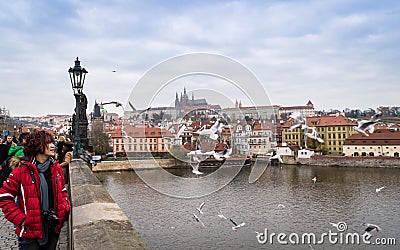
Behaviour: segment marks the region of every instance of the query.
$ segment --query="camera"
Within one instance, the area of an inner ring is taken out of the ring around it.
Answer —
[[[56,227],[59,223],[59,219],[56,213],[52,210],[48,210],[46,211],[42,211],[42,218],[47,221],[50,227]]]

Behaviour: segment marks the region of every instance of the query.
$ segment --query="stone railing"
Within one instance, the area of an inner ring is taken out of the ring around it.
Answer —
[[[69,174],[70,172],[70,188],[72,208],[69,226],[70,228],[69,233],[70,245],[71,249],[148,249],[136,229],[135,230],[127,217],[105,189],[100,182],[93,174],[89,167],[81,160],[74,160],[70,165]]]

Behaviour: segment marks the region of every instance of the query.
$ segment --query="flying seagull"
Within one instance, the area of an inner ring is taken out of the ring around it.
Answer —
[[[227,219],[222,213],[220,209],[219,212],[218,216],[219,218],[227,220]]]
[[[317,180],[317,179],[316,175],[312,180],[314,183],[315,184]]]
[[[372,116],[370,120],[364,120],[358,121],[358,125],[357,127],[355,126],[353,127],[355,130],[356,131],[365,135],[365,136],[369,136],[366,132],[367,129],[370,132],[368,133],[373,133],[374,131],[374,125],[379,121],[380,121],[379,117],[383,114],[379,112]]]
[[[198,170],[200,162],[206,158],[205,156],[206,155],[202,153],[201,150],[194,150],[196,151],[191,151],[187,154],[190,158],[190,164],[192,168],[192,173],[199,175],[203,174],[205,173],[201,172]]]
[[[232,148],[228,148],[225,153],[221,153],[213,151],[212,150],[213,155],[216,160],[221,161],[225,159],[230,157],[230,155],[232,152]]]
[[[374,224],[366,223],[362,224],[367,227],[365,229],[366,232],[370,232],[374,230],[379,231],[381,231],[381,228],[378,226]]]
[[[218,134],[215,133],[223,131],[222,130],[223,123],[221,123],[219,119],[208,129],[204,129],[200,131],[193,132],[194,134],[198,134],[200,136],[209,136],[209,138],[213,140],[217,140],[218,138]]]
[[[206,226],[204,224],[197,215],[193,213],[193,215],[194,219],[198,222],[204,227]]]
[[[269,158],[270,160],[270,161],[275,159],[279,160],[279,162],[283,164],[283,161],[279,153],[277,151],[277,153]]]
[[[278,204],[277,207],[283,209],[285,209],[285,206],[282,204]]]
[[[139,112],[139,114],[145,113],[146,112],[150,110],[152,108],[150,107],[146,108],[146,109]]]
[[[115,104],[116,107],[118,107],[122,106],[122,103],[116,101],[112,101],[112,102],[101,103],[102,105],[111,104]]]
[[[318,142],[323,143],[324,141],[325,140],[321,139],[315,127],[307,127],[307,129],[311,129],[313,131],[310,133],[306,132],[304,135],[306,136],[304,137],[309,137],[311,139],[317,140]]]
[[[205,203],[206,202],[202,202],[198,208],[197,209],[201,215],[202,213],[203,215],[203,213],[202,209]]]
[[[245,223],[243,222],[239,224],[238,224],[230,218],[229,220],[233,223],[234,226],[231,228],[234,230],[236,230],[241,227],[245,225]]]
[[[288,117],[291,118],[295,121],[294,122],[292,126],[290,126],[289,130],[291,131],[296,128],[301,126],[302,124],[306,124],[306,119],[301,113],[297,112],[294,112]]]
[[[376,193],[380,192],[381,190],[382,192],[382,189],[386,188],[383,186],[379,188],[376,188]]]

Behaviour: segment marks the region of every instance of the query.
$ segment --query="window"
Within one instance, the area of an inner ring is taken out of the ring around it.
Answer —
[[[371,152],[370,151],[369,156],[374,156],[374,154],[375,153]]]
[[[363,153],[360,155],[365,156],[367,155],[366,152],[361,152]]]

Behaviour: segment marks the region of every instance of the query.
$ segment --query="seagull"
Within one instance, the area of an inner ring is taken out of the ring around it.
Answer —
[[[316,175],[312,180],[314,183],[315,184],[317,180],[317,179]]]
[[[279,153],[276,153],[276,154],[272,156],[268,159],[270,159],[270,161],[275,159],[279,160],[279,162],[283,164],[283,161]]]
[[[218,138],[218,134],[215,133],[223,131],[222,130],[223,123],[221,123],[219,119],[208,129],[204,129],[200,131],[192,133],[197,134],[200,136],[207,136],[211,139],[213,140],[217,140]]]
[[[282,204],[278,204],[277,207],[280,208],[285,209],[285,206]]]
[[[150,107],[146,108],[146,109],[139,112],[139,114],[145,113],[146,112],[150,110],[152,108]]]
[[[310,133],[306,132],[304,135],[306,136],[304,137],[310,137],[308,138],[312,139],[319,141],[317,142],[324,143],[324,140],[320,138],[320,137],[315,127],[307,127],[307,129],[311,129],[313,131]]]
[[[202,226],[205,227],[204,223],[203,223],[197,215],[193,213],[193,216],[196,221],[200,223],[201,223]]]
[[[294,112],[288,117],[294,119],[294,124],[291,126],[290,126],[289,130],[291,131],[296,128],[301,126],[302,123],[306,124],[306,119],[301,113],[297,112]]]
[[[386,188],[383,186],[379,188],[376,188],[376,193],[380,192],[381,190],[382,192],[382,189]]]
[[[230,157],[230,155],[232,152],[232,148],[228,148],[225,153],[221,154],[223,153],[220,153],[213,151],[212,152],[213,155],[216,160],[221,161],[225,159]]]
[[[206,202],[202,202],[198,208],[197,209],[201,215],[202,213],[203,215],[203,213],[202,209],[205,203]]]
[[[220,209],[219,212],[218,216],[219,218],[227,220],[227,219],[222,213]]]
[[[238,224],[230,218],[229,220],[235,225],[231,228],[234,230],[236,230],[241,227],[245,225],[245,223],[243,222],[239,224]]]
[[[112,70],[112,72],[116,72],[116,70]]]
[[[136,110],[132,103],[129,101],[128,103],[132,110],[132,111],[136,111]]]
[[[199,175],[203,174],[205,173],[201,172],[198,170],[200,162],[202,161],[202,159],[199,158],[204,158],[203,161],[205,158],[206,158],[202,152],[200,151],[202,150],[194,150],[196,151],[191,151],[187,154],[190,158],[190,164],[192,168],[192,173]]]
[[[370,232],[374,230],[379,231],[381,231],[381,228],[378,226],[374,224],[366,223],[362,224],[367,227],[365,229],[366,232]]]
[[[116,107],[118,107],[122,106],[122,103],[116,101],[112,101],[112,102],[101,103],[102,105],[111,104],[115,104]]]
[[[379,112],[372,116],[370,120],[364,120],[358,121],[358,125],[357,127],[355,126],[353,127],[356,131],[365,135],[365,136],[369,136],[366,132],[367,129],[370,133],[373,133],[374,131],[374,125],[379,121],[380,121],[379,117],[383,114]]]

